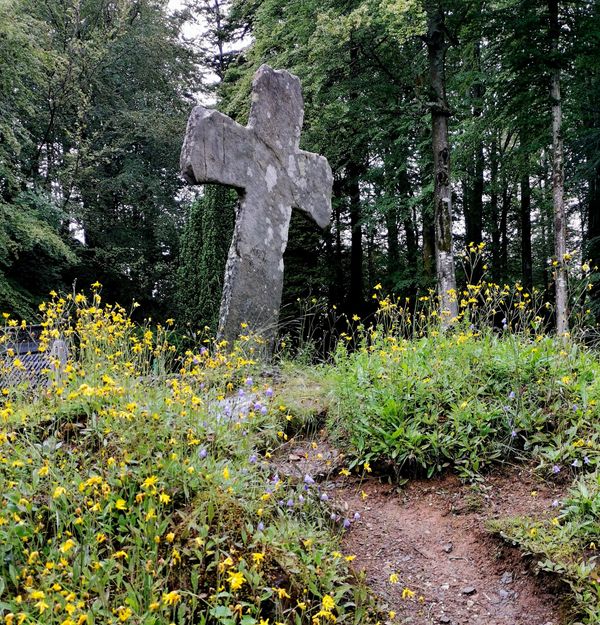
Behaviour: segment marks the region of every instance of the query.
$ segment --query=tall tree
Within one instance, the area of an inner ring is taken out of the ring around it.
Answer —
[[[448,47],[448,35],[445,25],[445,17],[442,2],[428,1],[426,7],[428,19],[426,41],[428,52],[430,75],[430,83],[433,99],[431,105],[432,139],[434,166],[434,209],[436,268],[443,323],[446,325],[458,316],[458,306],[453,249],[452,224],[452,196],[450,172],[450,147],[448,135],[448,119],[450,114],[446,94],[445,60]]]
[[[561,76],[561,64],[559,48],[560,40],[559,0],[548,0],[549,30],[551,57],[551,81],[550,90],[552,121],[552,191],[554,215],[554,233],[556,265],[555,276],[556,301],[555,305],[556,315],[556,331],[559,336],[565,335],[568,331],[568,304],[566,230],[566,218],[564,200],[564,161],[562,127]]]

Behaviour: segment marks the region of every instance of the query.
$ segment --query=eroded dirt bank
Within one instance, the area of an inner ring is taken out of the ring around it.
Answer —
[[[364,572],[368,584],[379,597],[382,605],[392,616],[390,623],[424,625],[563,625],[564,615],[560,593],[546,580],[534,575],[520,553],[489,534],[485,526],[490,519],[524,515],[552,517],[564,490],[559,486],[539,481],[528,467],[506,467],[472,485],[463,483],[454,476],[412,481],[401,488],[372,477],[361,480],[343,475],[344,458],[322,438],[315,441],[292,441],[280,452],[277,464],[282,472],[301,477],[307,473],[319,480],[321,489],[326,492],[339,515],[352,521],[344,537],[344,553],[355,555],[352,564],[356,572]]]

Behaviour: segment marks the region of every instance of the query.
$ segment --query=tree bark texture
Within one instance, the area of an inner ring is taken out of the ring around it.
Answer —
[[[492,141],[490,149],[490,209],[491,231],[492,245],[491,243],[492,265],[492,279],[496,282],[500,282],[500,239],[499,216],[498,189],[498,165],[497,142],[495,137]]]
[[[443,326],[448,326],[458,315],[454,259],[452,247],[452,198],[450,182],[450,150],[448,134],[448,126],[449,110],[446,97],[445,70],[445,60],[447,47],[443,8],[436,2],[427,2],[428,25],[427,42],[430,76],[430,83],[433,99],[431,106],[433,156],[434,160],[434,214],[436,267],[442,322]]]
[[[527,290],[531,291],[533,284],[532,261],[531,226],[531,188],[529,174],[529,168],[527,164],[521,178],[520,220],[521,224],[521,251],[522,281],[523,285]]]
[[[550,90],[552,125],[552,190],[554,217],[555,256],[557,263],[555,270],[555,289],[556,331],[559,336],[564,336],[568,331],[568,293],[566,259],[566,219],[564,201],[564,158],[562,132],[561,85],[560,65],[558,61],[560,28],[559,19],[559,7],[558,0],[548,0],[549,20],[549,30],[552,56],[551,63],[551,85]]]

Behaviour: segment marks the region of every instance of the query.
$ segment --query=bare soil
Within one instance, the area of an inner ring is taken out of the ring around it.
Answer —
[[[368,585],[377,594],[384,609],[395,613],[389,622],[406,624],[487,625],[562,625],[566,612],[562,605],[561,592],[554,579],[535,575],[534,568],[518,551],[489,533],[485,523],[491,519],[525,515],[540,518],[553,516],[556,501],[564,497],[564,487],[540,481],[529,467],[505,467],[470,485],[451,475],[438,478],[413,480],[403,487],[388,483],[385,479],[345,477],[340,474],[345,458],[322,438],[316,441],[292,441],[282,449],[277,461],[278,471],[300,477],[308,473],[321,481],[321,488],[329,494],[333,505],[342,518],[352,519],[352,526],[344,533],[344,553],[356,555],[352,565],[357,573],[364,572]]]

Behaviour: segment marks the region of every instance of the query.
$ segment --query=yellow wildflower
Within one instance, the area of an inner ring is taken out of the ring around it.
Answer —
[[[402,599],[409,599],[414,597],[416,592],[412,590],[407,587],[405,587],[402,592]]]
[[[237,571],[229,571],[227,580],[230,585],[231,591],[234,592],[240,589],[246,581],[245,577],[241,572]]]
[[[154,487],[158,481],[158,478],[154,475],[152,475],[145,479],[142,485],[142,488],[147,489]]]
[[[162,599],[164,605],[173,606],[177,604],[181,599],[178,591],[171,591],[168,593],[164,593]]]
[[[273,588],[272,590],[278,595],[279,599],[287,598],[291,598],[291,597],[287,591],[283,588]]]
[[[130,607],[119,606],[117,609],[117,614],[119,621],[124,622],[128,620],[132,615],[133,613]]]
[[[59,550],[64,554],[68,553],[76,544],[74,540],[72,539],[68,539],[68,540],[61,544]]]

